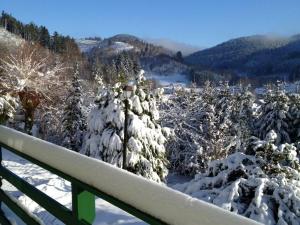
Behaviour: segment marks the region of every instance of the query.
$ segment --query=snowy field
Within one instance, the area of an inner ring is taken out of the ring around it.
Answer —
[[[190,82],[190,81],[186,75],[180,74],[161,75],[154,74],[146,74],[146,78],[149,79],[153,79],[159,82],[160,85],[165,86],[169,86],[173,84],[177,84],[180,85],[185,86],[191,83]]]
[[[86,39],[80,39],[76,40],[76,41],[80,49],[80,51],[85,53],[90,51],[93,48],[98,46],[100,42],[101,41],[96,40]]]
[[[127,43],[123,42],[119,42],[117,41],[116,43],[115,41],[111,47],[113,50],[114,48],[115,53],[121,53],[123,51],[128,51],[134,49],[134,46],[131,45]]]
[[[3,165],[43,192],[67,207],[71,209],[71,186],[69,182],[51,173],[46,170],[23,159],[8,151],[4,150],[3,153]],[[98,225],[124,225],[128,224],[133,225],[141,225],[145,223],[99,198],[96,201],[96,218],[93,224]],[[4,180],[3,185],[3,190],[7,191],[12,196],[17,199],[31,212],[38,217],[47,225],[61,225],[63,223],[50,214],[25,195],[16,189],[10,184]],[[12,219],[17,224],[24,225],[9,209],[4,206],[3,209],[8,218]]]

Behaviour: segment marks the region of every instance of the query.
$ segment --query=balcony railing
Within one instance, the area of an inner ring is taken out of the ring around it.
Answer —
[[[72,188],[72,209],[69,209],[27,182],[0,164],[0,174],[1,178],[6,180],[41,206],[64,223],[70,225],[87,225],[93,223],[95,216],[95,195],[149,224],[203,225],[213,225],[217,224],[230,225],[234,224],[253,225],[258,225],[259,223],[229,212],[215,206],[191,197],[162,185],[155,183],[106,163],[77,153],[64,148],[0,125],[0,162],[2,159],[1,147],[12,152],[21,157],[71,182]],[[40,224],[39,220],[33,216],[22,206],[0,188],[0,204],[2,202],[27,224],[33,225]],[[0,214],[0,223],[5,225],[10,223],[2,211]]]

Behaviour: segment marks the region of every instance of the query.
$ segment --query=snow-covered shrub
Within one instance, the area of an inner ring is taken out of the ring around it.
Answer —
[[[167,171],[166,167],[167,163],[164,145],[166,138],[167,129],[161,127],[157,122],[159,115],[156,104],[156,98],[161,93],[145,93],[142,87],[142,81],[133,86],[133,95],[129,98],[128,121],[127,170],[157,182],[164,181]],[[82,153],[102,160],[122,168],[123,155],[124,127],[125,120],[124,105],[125,97],[122,88],[119,83],[112,88],[106,88],[102,89],[96,99],[97,105],[90,113],[88,117],[88,123],[86,139],[84,148],[82,149]],[[139,76],[143,75],[142,71]]]
[[[204,87],[200,92],[195,89],[180,89],[163,104],[161,108],[162,114],[162,121],[165,125],[174,129],[174,137],[168,141],[167,147],[171,168],[177,172],[187,175],[193,175],[206,168],[209,161],[226,157],[229,154],[236,151],[244,151],[248,139],[252,133],[252,113],[253,95],[245,88],[241,87],[241,91],[236,93],[232,93],[227,82],[221,83],[219,87],[212,86],[210,82],[206,82]]]
[[[173,133],[167,143],[166,147],[171,169],[181,174],[191,176],[200,171],[200,166],[199,159],[202,152],[202,138],[200,134],[199,121],[199,110],[201,103],[201,96],[194,89],[188,90],[182,88],[176,91],[176,93],[160,104],[161,120],[163,125],[172,128]]]
[[[282,144],[279,146],[274,145],[277,139],[277,134],[271,130],[266,136],[264,142],[254,137],[246,153],[236,153],[229,155],[226,159],[212,161],[204,174],[196,175],[194,180],[184,184],[175,185],[175,188],[192,196],[201,199],[219,206],[227,210],[240,214],[268,225],[283,224],[290,224],[294,225],[300,223],[300,166],[295,146],[288,144]]]
[[[66,88],[67,83],[65,78],[62,73],[62,72],[66,70],[63,63],[60,62],[59,57],[56,56],[49,51],[36,44],[28,43],[23,43],[18,49],[17,51],[0,60],[0,69],[3,71],[0,77],[0,85],[1,91],[8,93],[17,93],[25,115],[24,121],[25,123],[24,130],[31,135],[32,128],[35,118],[35,113],[38,107],[51,99],[51,101],[55,102],[57,97],[63,94]]]
[[[62,144],[66,147],[75,151],[79,151],[81,149],[83,140],[83,136],[86,126],[82,108],[82,103],[83,101],[81,93],[81,86],[79,80],[79,71],[78,64],[76,64],[75,72],[73,77],[72,86],[66,100],[67,104],[64,110],[63,121],[62,120],[63,129],[63,133],[64,139]]]
[[[0,96],[0,124],[1,124],[7,121],[8,119],[13,118],[15,110],[16,104],[16,102],[14,98],[7,94],[8,95],[4,95]]]

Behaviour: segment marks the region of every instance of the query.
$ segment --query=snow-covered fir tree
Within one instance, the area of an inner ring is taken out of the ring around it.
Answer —
[[[86,128],[86,123],[85,118],[83,114],[82,104],[81,87],[79,79],[79,67],[77,63],[74,74],[72,82],[72,86],[66,100],[66,106],[64,110],[63,121],[63,135],[64,133],[63,146],[64,146],[75,151],[80,151],[82,145],[84,132]]]
[[[233,132],[233,113],[235,104],[234,103],[234,96],[231,92],[228,81],[220,82],[219,88],[217,88],[214,107],[215,107],[215,114],[216,122],[215,124],[216,128],[214,132],[217,132],[218,134],[216,137],[216,146],[219,146],[219,152],[217,148],[214,153],[222,157],[226,157],[230,152],[235,145],[235,132]]]
[[[291,139],[289,135],[289,118],[290,120],[289,107],[290,103],[288,95],[285,92],[282,83],[277,83],[276,87],[268,88],[267,92],[264,97],[263,101],[263,105],[262,105],[256,122],[257,132],[258,137],[264,139],[269,131],[273,130],[277,133],[277,137],[276,144],[283,143],[291,143]]]
[[[289,135],[291,139],[291,142],[297,144],[298,148],[300,147],[300,104],[300,95],[296,93],[292,93],[288,95],[289,97],[289,113],[288,115],[290,119],[289,122]]]
[[[249,143],[248,144],[249,138],[254,134],[254,118],[255,120],[254,106],[255,96],[249,91],[249,87],[244,87],[240,85],[238,92],[235,93],[233,97],[232,106],[231,118],[233,122],[233,130],[235,138],[235,152],[237,151],[244,152]]]
[[[277,134],[271,129],[263,141],[254,137],[246,153],[235,153],[228,156],[226,159],[211,161],[205,173],[195,176],[194,180],[184,184],[175,185],[175,188],[192,196],[209,202],[219,206],[227,210],[240,214],[268,225],[283,224],[289,224],[294,225],[299,224],[300,220],[300,166],[296,148],[290,144],[282,144],[278,146],[274,144],[277,140]]]
[[[136,82],[133,86],[133,93],[129,99],[128,118],[128,133],[127,158],[127,170],[157,182],[164,181],[167,174],[167,162],[164,144],[166,141],[166,137],[169,132],[168,128],[162,128],[157,122],[159,115],[156,104],[156,99],[161,93],[157,92],[153,93],[146,93],[143,89],[143,70],[137,76]],[[124,131],[125,116],[124,109],[125,95],[121,84],[119,82],[111,88],[103,88],[100,92],[96,99],[97,106],[91,111],[88,117],[88,127],[85,144],[82,153],[92,157],[98,158],[115,166],[122,167],[123,159],[122,152],[123,154]]]

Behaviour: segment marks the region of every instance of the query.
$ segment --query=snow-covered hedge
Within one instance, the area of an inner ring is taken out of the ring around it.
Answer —
[[[300,166],[296,149],[293,145],[287,144],[283,144],[279,146],[273,145],[277,138],[275,131],[270,131],[264,141],[254,138],[246,153],[235,153],[222,160],[212,161],[209,165],[205,174],[199,174],[190,182],[175,186],[175,188],[194,197],[201,199],[219,206],[227,210],[240,214],[268,225],[282,224],[288,224],[295,225],[300,223]]]

